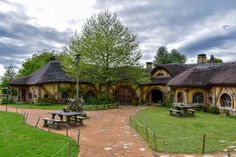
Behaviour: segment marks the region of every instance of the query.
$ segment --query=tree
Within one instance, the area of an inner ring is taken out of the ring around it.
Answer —
[[[215,63],[223,63],[223,60],[219,58],[215,58]]]
[[[171,62],[170,60],[170,56],[166,47],[163,46],[159,47],[159,48],[157,52],[155,57],[154,55],[154,65],[161,64],[167,64]]]
[[[185,63],[186,61],[187,60],[185,55],[180,53],[180,52],[175,49],[172,49],[170,55],[171,64],[172,63]]]
[[[15,71],[13,66],[6,66],[4,67],[5,71],[4,75],[2,76],[0,80],[1,80],[0,85],[1,89],[3,94],[9,94],[8,91],[7,86],[8,88],[8,83],[14,79],[15,79],[16,75],[16,71]]]
[[[168,52],[167,48],[163,46],[161,46],[158,50],[155,56],[154,57],[154,65],[162,64],[175,63],[185,63],[186,61],[186,56],[183,54],[182,54],[175,49],[172,49],[171,52]]]
[[[134,33],[130,31],[127,27],[123,26],[116,14],[108,11],[103,11],[97,15],[93,15],[84,25],[82,31],[80,35],[77,33],[72,37],[65,50],[68,52],[71,57],[77,54],[81,54],[80,71],[80,77],[89,78],[93,83],[102,84],[106,86],[106,96],[108,96],[108,84],[113,81],[117,79],[115,73],[115,69],[118,67],[123,67],[127,66],[130,67],[134,67],[139,65],[139,61],[141,57],[141,54],[138,47],[139,44]],[[65,66],[69,67],[70,71],[74,71],[74,67]],[[71,64],[73,60],[68,58]]]
[[[40,68],[44,65],[50,60],[53,58],[55,58],[55,56],[59,56],[59,54],[57,54],[53,51],[43,50],[41,51],[40,51],[32,55],[32,57],[25,60],[22,64],[20,69],[19,70],[19,75],[20,77],[25,76],[27,76],[31,74]]]

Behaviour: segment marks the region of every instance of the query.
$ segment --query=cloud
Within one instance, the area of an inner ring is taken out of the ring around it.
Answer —
[[[208,54],[212,53],[219,56],[218,52],[222,52],[222,50],[232,50],[232,53],[226,51],[225,55],[221,55],[225,61],[229,61],[229,57],[226,56],[231,54],[236,52],[231,42],[236,39],[235,34],[236,23],[235,18],[236,14],[235,10],[236,6],[236,2],[233,0],[227,0],[227,2],[219,0],[207,0],[209,1],[201,0],[192,1],[186,0],[167,0],[163,1],[159,0],[152,0],[144,1],[138,0],[134,1],[130,0],[97,0],[97,7],[100,9],[110,9],[116,12],[124,24],[128,26],[136,32],[139,38],[141,47],[143,54],[143,60],[145,61],[152,60],[155,53],[158,47],[164,45],[170,49],[175,48],[186,54],[190,58],[195,56],[199,53],[204,52]],[[236,56],[233,54],[233,58],[236,62]]]
[[[5,0],[0,2],[0,6],[2,4],[9,6],[10,9],[2,11],[1,9],[0,14],[0,64],[5,65],[13,65],[15,66],[20,64],[22,60],[29,57],[29,56],[38,51],[44,49],[52,50],[56,50],[60,49],[63,44],[68,40],[71,34],[70,30],[63,31],[59,31],[54,28],[50,27],[41,26],[37,25],[32,22],[35,18],[25,15],[25,8],[21,5],[17,3],[13,3]]]

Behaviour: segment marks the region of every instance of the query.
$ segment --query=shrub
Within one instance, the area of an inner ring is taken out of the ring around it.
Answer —
[[[38,101],[38,103],[50,103],[48,104],[52,103],[50,104],[54,103],[58,103],[57,100],[56,100],[52,98],[40,98]]]
[[[218,107],[214,106],[206,107],[208,106],[203,106],[202,109],[203,112],[206,112],[216,114],[220,114],[220,109]]]
[[[113,101],[109,99],[109,100],[102,99],[98,99],[94,97],[88,97],[87,99],[86,97],[85,104],[92,105],[97,105],[112,104],[113,102]]]
[[[14,103],[13,98],[10,98],[4,97],[2,98],[1,99],[1,104],[13,104]]]
[[[166,104],[163,105],[167,107],[172,107],[173,103],[173,92],[171,91],[170,90],[167,94],[167,100]]]

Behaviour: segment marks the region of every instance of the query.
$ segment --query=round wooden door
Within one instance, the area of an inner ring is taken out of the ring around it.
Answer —
[[[132,90],[130,88],[126,87],[122,87],[118,89],[117,94],[117,101],[121,104],[127,104],[131,105],[132,103],[132,95],[133,97],[132,92]]]

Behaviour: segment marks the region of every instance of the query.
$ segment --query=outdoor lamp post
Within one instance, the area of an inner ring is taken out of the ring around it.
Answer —
[[[80,54],[76,54],[75,56],[76,66],[76,77],[77,81],[76,90],[77,90],[76,95],[77,99],[79,96],[79,82],[78,69],[80,58]]]

